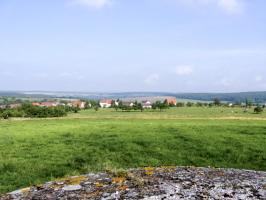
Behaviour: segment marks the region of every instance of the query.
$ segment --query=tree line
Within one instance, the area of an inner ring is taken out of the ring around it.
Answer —
[[[11,109],[7,107],[8,108],[0,109],[0,118],[8,119],[10,117],[16,117],[37,118],[58,117],[62,117],[66,116],[70,111],[75,113],[79,112],[80,108],[76,107],[64,106],[48,107],[44,107],[34,106],[31,103],[27,102],[21,105],[20,107]],[[162,111],[171,107],[207,107],[222,106],[227,107],[230,105],[227,103],[222,103],[219,99],[215,98],[212,102],[177,102],[176,104],[170,103],[166,100],[162,102],[161,101],[157,101],[151,104],[151,109],[154,111],[158,110]],[[139,111],[143,112],[145,108],[144,108],[142,103],[136,101],[132,103],[127,103],[120,100],[115,100],[117,101],[112,101],[111,107],[117,111],[121,110],[122,111]],[[98,111],[100,107],[99,101],[91,100],[87,100],[85,109],[95,109],[95,111]],[[246,100],[246,101],[243,105],[239,104],[232,104],[231,107],[237,106],[241,106],[246,108],[251,108],[254,104],[250,101]],[[262,105],[255,105],[253,112],[258,114],[264,112],[265,105],[261,106]]]
[[[254,105],[254,112],[256,113],[260,113],[264,111],[265,105],[261,105],[253,103],[251,100],[247,99],[246,98],[244,103],[239,102],[233,103],[223,102],[218,98],[214,98],[213,101],[209,102],[196,102],[192,101],[186,102],[177,102],[176,104],[172,103],[168,103],[167,100],[163,101],[164,102],[158,101],[157,101],[151,104],[151,109],[154,110],[158,110],[163,111],[161,110],[167,109],[171,107],[223,107],[237,107],[252,108]],[[144,111],[143,104],[137,101],[133,102],[124,102],[118,99],[112,101],[111,108],[115,109],[117,111],[121,110],[122,111]],[[94,109],[98,111],[100,107],[99,101],[92,100],[88,100],[86,105],[91,105],[85,109],[90,109],[88,108]]]
[[[130,103],[126,103],[120,100],[116,100],[118,101],[112,101],[112,105],[111,108],[113,108],[117,111],[119,110],[126,111],[130,111],[134,110],[135,111],[139,110],[139,111],[143,112],[145,108],[144,109],[143,104],[137,101]],[[165,109],[169,108],[169,104],[168,104],[167,100],[163,101],[165,102],[157,101],[151,104],[151,109],[155,110],[159,110],[161,111]],[[119,103],[116,103],[117,102]]]
[[[78,108],[77,108],[66,106],[46,107],[44,107],[34,106],[29,103],[25,103],[20,106],[20,107],[12,109],[10,108],[0,109],[0,118],[8,119],[10,117],[17,117],[34,118],[38,118],[57,117],[62,117],[66,116],[68,112],[76,112],[80,109]]]

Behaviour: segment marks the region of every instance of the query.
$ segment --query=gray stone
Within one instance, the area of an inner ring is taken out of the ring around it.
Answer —
[[[63,187],[62,190],[67,191],[75,191],[80,190],[83,188],[79,185],[70,185]]]
[[[133,169],[128,172],[129,176],[127,176],[121,185],[112,182],[114,175],[105,173],[84,175],[88,178],[77,185],[68,185],[69,181],[50,182],[41,186],[32,187],[31,189],[18,190],[8,194],[0,196],[0,200],[11,200],[16,199],[20,200],[33,199],[43,200],[50,199],[60,199],[64,200],[71,199],[114,200],[123,199],[140,200],[138,199],[150,200],[165,199],[169,200],[186,199],[240,199],[266,199],[266,191],[265,187],[266,181],[266,173],[253,171],[229,169],[195,168],[196,167],[179,167],[175,168],[156,168],[152,169],[153,173],[150,175],[145,174],[145,169]]]

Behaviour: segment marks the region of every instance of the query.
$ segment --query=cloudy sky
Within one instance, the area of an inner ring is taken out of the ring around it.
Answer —
[[[138,91],[200,92],[220,92],[259,91],[266,90],[266,0],[260,0],[95,0],[0,0],[0,90],[35,90],[107,92]]]

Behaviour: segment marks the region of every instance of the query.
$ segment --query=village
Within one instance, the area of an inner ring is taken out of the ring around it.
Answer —
[[[58,99],[46,101],[33,101],[29,103],[33,106],[40,107],[46,107],[48,108],[53,107],[57,107],[59,106],[77,108],[82,109],[91,108],[95,106],[102,108],[109,108],[121,105],[128,107],[133,107],[136,103],[140,102],[142,108],[145,109],[152,109],[152,104],[156,103],[157,102],[165,102],[169,105],[177,106],[176,105],[178,100],[174,97],[138,97],[140,98],[133,99],[129,99],[115,100],[111,99],[93,100],[70,99]],[[0,109],[15,109],[21,107],[24,102],[19,102],[21,103],[14,102],[16,103],[12,103],[2,104],[0,105]]]
[[[8,100],[4,103],[5,102],[0,102],[0,109],[4,110],[5,109],[16,109],[20,108],[24,104],[29,104],[35,107],[49,108],[58,107],[64,107],[81,109],[100,108],[120,108],[129,109],[138,106],[139,109],[150,109],[154,108],[155,104],[160,104],[159,103],[167,105],[170,107],[190,107],[194,106],[199,107],[206,106],[210,107],[214,105],[230,107],[240,107],[245,108],[259,105],[260,107],[265,108],[266,104],[255,104],[250,101],[236,103],[230,102],[222,102],[218,99],[214,99],[214,102],[194,101],[187,101],[177,102],[177,98],[170,96],[156,96],[154,97],[138,97],[134,98],[110,99],[107,98],[98,100],[82,99],[66,99],[62,98],[48,99],[28,100],[24,100],[18,99]]]

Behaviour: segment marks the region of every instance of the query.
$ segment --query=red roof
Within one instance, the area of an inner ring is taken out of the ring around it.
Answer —
[[[112,100],[110,99],[104,99],[106,100],[101,100],[100,103],[111,104],[112,104]]]
[[[83,107],[85,104],[86,103],[79,100],[75,101],[72,101],[72,105],[75,107],[81,107],[83,103]]]
[[[167,98],[166,99],[168,104],[176,104],[177,102],[176,98],[174,97],[169,97]]]
[[[54,102],[43,102],[42,101],[41,106],[50,107],[56,106],[56,103]]]

